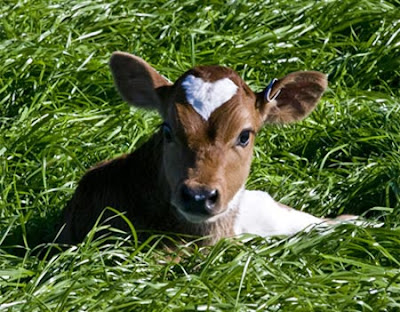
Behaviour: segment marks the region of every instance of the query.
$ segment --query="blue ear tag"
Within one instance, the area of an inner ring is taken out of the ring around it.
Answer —
[[[265,98],[266,102],[270,102],[276,99],[280,93],[281,91],[282,90],[278,90],[273,97],[274,98],[270,98],[270,94],[273,86],[274,84],[278,79],[274,78],[265,89],[264,92],[264,100]]]

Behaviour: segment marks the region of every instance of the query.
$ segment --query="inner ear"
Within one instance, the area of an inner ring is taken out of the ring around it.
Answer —
[[[327,79],[325,74],[314,71],[305,71],[301,72],[294,72],[277,81],[265,91],[257,94],[257,106],[263,120],[270,123],[287,123],[304,119],[307,116],[313,111],[327,86]]]
[[[122,52],[114,52],[110,60],[110,66],[114,79],[115,84],[123,99],[132,105],[143,108],[162,110],[160,97],[159,94],[165,94],[165,89],[172,84],[163,77],[150,65],[142,59],[136,56]]]

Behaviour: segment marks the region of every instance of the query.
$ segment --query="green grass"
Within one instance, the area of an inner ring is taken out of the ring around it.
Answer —
[[[400,1],[385,1],[244,1],[155,1],[5,0],[0,6],[0,311],[358,311],[399,311],[400,303]],[[194,243],[179,247],[181,262],[175,263],[158,245],[161,238],[156,236],[136,247],[133,238],[110,237],[93,241],[91,234],[84,243],[53,256],[36,257],[44,242],[50,242],[56,233],[54,224],[85,170],[97,162],[132,150],[151,135],[161,121],[156,113],[133,110],[123,103],[115,91],[107,64],[111,53],[116,50],[128,51],[144,58],[172,81],[194,64],[222,64],[236,69],[254,90],[261,90],[271,79],[298,70],[318,70],[329,74],[329,89],[316,110],[307,120],[295,125],[267,127],[259,134],[248,188],[265,190],[284,203],[319,216],[332,216],[344,213],[362,214],[375,222],[384,222],[380,228],[344,224],[328,229],[318,229],[287,238],[268,238],[248,237],[222,241],[215,246],[198,250]]]

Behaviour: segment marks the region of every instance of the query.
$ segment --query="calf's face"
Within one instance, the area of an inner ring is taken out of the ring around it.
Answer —
[[[123,52],[114,52],[110,64],[116,85],[123,98],[131,104],[139,107],[157,109],[163,118],[163,167],[168,184],[171,204],[191,223],[211,222],[221,217],[228,211],[237,207],[249,171],[254,143],[256,133],[265,122],[276,123],[284,123],[302,119],[312,111],[326,87],[327,83],[325,75],[318,72],[295,72],[279,80],[260,93],[254,93],[239,76],[231,69],[219,66],[202,66],[191,69],[178,79],[175,83],[171,84],[154,70],[151,66],[138,57]]]
[[[164,134],[164,166],[166,175],[171,191],[171,202],[188,220],[193,222],[212,221],[234,205],[239,196],[249,172],[255,134],[262,122],[255,106],[256,96],[245,84],[237,74],[231,70],[222,67],[214,66],[195,68],[184,74],[174,85],[163,99],[165,107],[163,130]]]

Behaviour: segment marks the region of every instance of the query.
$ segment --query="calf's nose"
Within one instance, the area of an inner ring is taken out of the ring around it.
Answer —
[[[193,188],[183,184],[181,191],[182,200],[183,202],[185,211],[189,213],[207,215],[212,215],[212,212],[215,206],[219,196],[218,189],[210,189],[203,187],[197,187]]]

